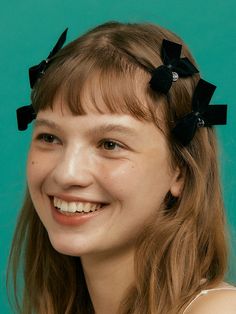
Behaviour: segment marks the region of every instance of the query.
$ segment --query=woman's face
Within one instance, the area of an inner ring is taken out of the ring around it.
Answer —
[[[168,151],[164,136],[153,123],[138,121],[129,115],[107,114],[99,114],[91,110],[84,116],[73,116],[60,101],[54,103],[54,110],[48,109],[38,113],[28,158],[27,175],[30,194],[37,213],[46,229],[53,247],[58,251],[68,255],[81,256],[89,254],[107,253],[114,254],[121,250],[133,249],[134,241],[149,221],[151,221],[160,207],[167,192],[171,191],[173,195],[177,196],[182,185],[178,180],[178,170],[171,170]]]

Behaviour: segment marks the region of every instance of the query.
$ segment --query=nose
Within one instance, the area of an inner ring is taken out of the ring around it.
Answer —
[[[53,180],[60,188],[67,189],[71,187],[87,187],[91,185],[94,180],[92,170],[92,165],[93,163],[87,151],[81,148],[79,149],[68,149],[60,155],[54,168],[51,174]]]

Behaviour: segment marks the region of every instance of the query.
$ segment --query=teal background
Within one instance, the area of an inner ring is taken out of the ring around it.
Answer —
[[[118,1],[100,0],[63,1],[49,0],[10,0],[1,2],[0,21],[1,48],[0,53],[0,116],[1,152],[0,156],[1,176],[1,182],[0,197],[1,201],[0,234],[0,314],[8,314],[13,313],[7,303],[5,284],[5,277],[8,254],[19,207],[22,201],[25,185],[25,166],[27,151],[30,139],[30,130],[21,133],[16,130],[15,110],[20,106],[28,104],[30,91],[27,72],[29,66],[37,63],[47,56],[58,35],[69,26],[68,42],[91,27],[109,20],[117,20],[127,22],[153,22],[170,29],[180,35],[189,46],[199,65],[203,78],[218,86],[213,99],[214,103],[225,103],[229,105],[227,127],[217,127],[220,143],[220,161],[227,216],[231,232],[231,243],[232,251],[228,279],[236,282],[236,248],[236,215],[235,208],[236,198],[235,194],[236,184],[236,143],[235,139],[236,125],[235,83],[236,67],[236,26],[235,18],[236,4],[235,0],[199,0],[195,1],[187,0],[122,0]]]

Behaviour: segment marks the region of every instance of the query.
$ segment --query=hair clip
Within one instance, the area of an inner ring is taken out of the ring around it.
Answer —
[[[61,49],[65,42],[67,34],[68,28],[65,29],[65,30],[60,36],[52,50],[46,59],[41,61],[38,65],[35,65],[29,68],[29,75],[30,87],[33,88],[36,82],[45,72],[53,56]],[[17,114],[17,116],[18,130],[22,131],[27,129],[28,124],[32,122],[32,120],[36,118],[36,114],[31,104],[30,105],[21,107],[16,110]]]
[[[153,90],[167,94],[172,85],[172,81],[173,82],[177,81],[179,77],[187,77],[199,72],[197,68],[193,65],[187,57],[180,58],[181,55],[182,45],[169,41],[164,39],[162,43],[161,54],[162,60],[164,64],[160,66],[153,70],[151,79],[149,83]]]
[[[227,105],[209,105],[211,99],[214,93],[216,86],[210,83],[200,79],[197,85],[193,95],[192,104],[192,112],[191,112],[178,120],[172,132],[176,139],[184,146],[188,145],[193,138],[197,129],[203,127],[209,127],[215,125],[225,125],[227,120]]]

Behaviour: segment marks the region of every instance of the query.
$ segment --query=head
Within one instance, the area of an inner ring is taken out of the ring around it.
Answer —
[[[225,259],[224,237],[222,205],[217,166],[215,135],[213,128],[203,128],[198,130],[190,144],[184,147],[176,141],[171,132],[178,119],[191,111],[191,99],[199,78],[197,74],[187,78],[181,78],[174,82],[167,96],[152,90],[149,83],[153,69],[162,64],[160,48],[164,38],[183,45],[182,54],[194,62],[189,50],[180,38],[165,29],[151,25],[108,23],[96,28],[66,46],[53,59],[44,76],[37,82],[32,94],[32,103],[37,115],[37,119],[28,161],[28,182],[32,206],[38,214],[33,213],[35,224],[45,234],[49,236],[48,246],[52,245],[55,250],[66,255],[80,256],[92,254],[107,253],[114,255],[131,249],[136,252],[137,295],[144,295],[146,278],[152,278],[153,285],[149,290],[149,294],[155,290],[154,286],[164,286],[163,291],[170,291],[171,304],[181,299],[181,292],[191,293],[191,284],[204,277],[212,281],[219,280],[224,271]],[[55,223],[46,209],[53,207],[53,196],[66,201],[86,200],[103,206],[97,212],[97,217],[79,225]],[[163,297],[149,308],[162,312],[166,297],[163,292]],[[51,138],[39,137],[43,133],[50,133],[57,137]],[[158,274],[153,269],[153,265],[162,265]],[[113,124],[113,129],[108,130],[104,131],[104,125]],[[45,120],[55,123],[59,128],[48,125]],[[99,142],[103,139],[114,139],[118,144],[111,141]],[[182,268],[183,272],[177,276],[176,271]],[[98,153],[97,143],[103,145]],[[140,262],[140,256],[144,256],[144,262]],[[147,305],[143,304],[143,313]],[[194,247],[189,248],[190,241]]]

